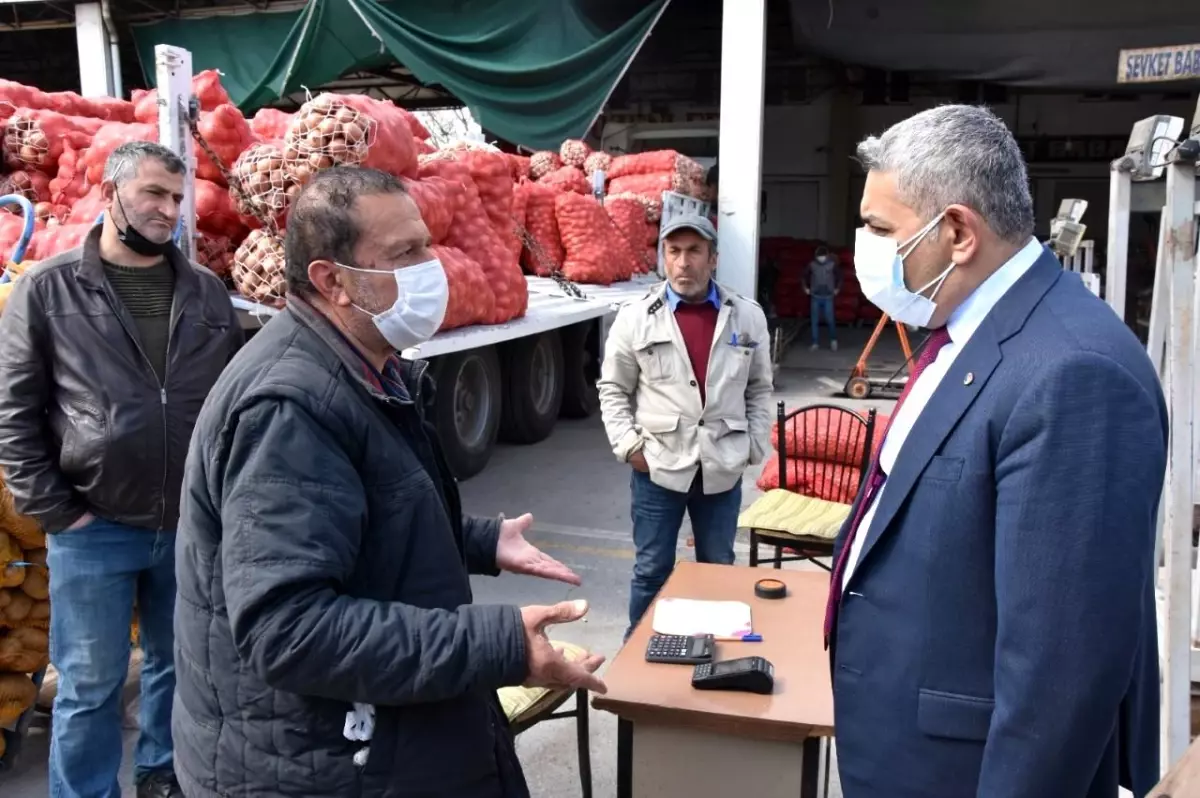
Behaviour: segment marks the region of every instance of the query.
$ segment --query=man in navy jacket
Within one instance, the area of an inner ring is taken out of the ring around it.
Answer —
[[[860,144],[859,157],[867,169],[855,266],[865,294],[891,317],[932,331],[838,543],[825,634],[831,650],[840,773],[846,798],[1116,798],[1119,783],[1142,797],[1157,781],[1159,696],[1154,584],[1155,518],[1166,465],[1167,417],[1159,383],[1145,351],[1120,319],[1034,239],[1032,202],[1020,149],[1002,122],[982,107],[946,106],[919,114]]]

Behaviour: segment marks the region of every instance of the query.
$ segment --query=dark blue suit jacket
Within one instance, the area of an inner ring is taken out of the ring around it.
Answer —
[[[1047,251],[1001,299],[962,350],[910,432],[888,481],[857,567],[848,582],[831,645],[839,768],[846,798],[1115,798],[1119,781],[1141,797],[1156,784],[1159,768],[1159,681],[1153,584],[1156,512],[1164,479],[1168,423],[1159,381],[1143,348],[1118,317]]]

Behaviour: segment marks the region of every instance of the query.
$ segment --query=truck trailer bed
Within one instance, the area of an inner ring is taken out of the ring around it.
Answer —
[[[644,295],[659,279],[653,274],[606,286],[578,285],[585,298],[569,296],[552,278],[526,277],[529,288],[529,303],[526,315],[510,322],[496,325],[473,325],[440,333],[424,344],[404,351],[403,356],[409,359],[433,357],[488,346],[602,317],[614,312],[622,305]],[[231,295],[232,302],[252,326],[256,320],[261,324],[278,312],[276,308],[259,304],[237,295]]]

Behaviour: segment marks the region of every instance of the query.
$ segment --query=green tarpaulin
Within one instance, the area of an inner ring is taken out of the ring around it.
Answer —
[[[170,19],[132,29],[147,81],[153,86],[155,45],[168,43],[191,51],[194,70],[219,69],[224,87],[243,111],[250,112],[285,95],[333,81],[348,72],[399,61],[424,83],[441,85],[468,106],[481,126],[504,139],[535,148],[557,148],[564,139],[584,136],[669,0],[640,0],[615,24],[601,21],[583,0],[309,0],[303,11],[217,16],[204,19]]]

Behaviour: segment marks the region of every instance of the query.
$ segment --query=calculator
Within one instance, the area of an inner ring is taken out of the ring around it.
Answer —
[[[682,664],[695,664],[712,662],[714,652],[714,639],[712,635],[691,636],[654,634],[650,639],[646,652],[647,662]]]

